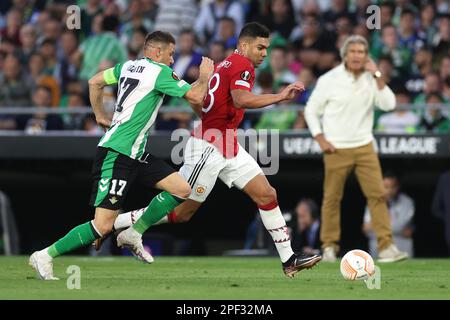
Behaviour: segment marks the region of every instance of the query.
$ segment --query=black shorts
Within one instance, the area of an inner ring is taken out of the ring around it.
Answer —
[[[148,153],[144,153],[140,160],[136,160],[108,148],[98,147],[93,166],[92,173],[94,180],[90,202],[91,206],[115,210],[121,209],[127,193],[132,183],[137,181],[147,188],[153,188],[155,184],[176,171],[164,161],[153,156]]]

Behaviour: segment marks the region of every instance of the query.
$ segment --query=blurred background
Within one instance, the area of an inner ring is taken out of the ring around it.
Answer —
[[[413,202],[413,215],[398,230],[398,236],[408,239],[413,255],[419,257],[448,257],[450,250],[450,181],[447,173],[450,169],[450,4],[448,0],[423,1],[319,0],[220,0],[206,1],[184,0],[1,0],[0,9],[0,254],[26,254],[43,247],[65,234],[71,227],[91,218],[94,210],[87,205],[91,188],[90,172],[96,145],[102,133],[89,106],[87,80],[96,73],[123,61],[142,58],[142,47],[146,34],[155,30],[170,31],[177,39],[174,71],[189,83],[196,79],[202,54],[219,63],[236,48],[238,32],[247,21],[260,21],[272,30],[269,56],[257,71],[254,92],[272,94],[297,79],[303,81],[307,90],[290,104],[245,113],[242,129],[279,129],[280,160],[278,173],[268,178],[278,192],[279,202],[299,250],[318,249],[320,244],[314,244],[314,221],[320,222],[318,209],[322,199],[323,167],[320,153],[309,133],[303,114],[303,109],[319,76],[340,64],[339,49],[346,37],[353,34],[363,35],[369,42],[371,57],[377,62],[385,80],[396,95],[398,107],[391,113],[375,112],[374,128],[383,169],[395,176],[394,182],[385,180],[386,191],[392,194],[390,205],[395,208],[401,192]],[[155,226],[146,237],[146,242],[155,255],[271,254],[272,250],[257,218],[257,209],[243,193],[218,183],[208,199],[191,221],[186,224]],[[365,200],[354,176],[347,183],[342,206],[342,250],[357,248],[370,250],[370,231],[364,227]],[[148,143],[151,152],[170,161],[171,148],[176,142],[170,140],[171,131],[179,128],[192,129],[196,117],[183,99],[166,99],[153,129],[155,137]],[[135,187],[126,203],[125,211],[146,206],[156,192]],[[111,116],[114,109],[117,87],[105,87],[104,103]],[[375,11],[366,9],[377,4],[379,30],[368,23]],[[122,254],[112,245],[105,247],[103,254]],[[69,22],[78,17],[79,28],[69,29]],[[76,253],[93,253],[88,247]],[[400,210],[392,209],[391,214],[402,214]]]

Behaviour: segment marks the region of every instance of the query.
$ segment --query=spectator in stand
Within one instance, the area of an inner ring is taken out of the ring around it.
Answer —
[[[22,13],[19,9],[13,8],[7,14],[6,22],[6,26],[0,30],[0,37],[3,42],[3,39],[7,39],[13,43],[14,45],[19,47],[21,45],[20,36],[20,29],[22,25],[23,17]]]
[[[321,245],[320,238],[320,211],[318,206],[315,201],[309,198],[302,198],[296,206],[290,225],[290,229],[292,245],[296,250],[308,254],[320,254],[320,249]]]
[[[153,23],[149,18],[145,16],[141,8],[142,6],[142,0],[131,0],[128,5],[126,9],[126,18],[124,19],[125,23],[123,23],[120,29],[120,37],[122,42],[125,46],[129,46],[132,38],[135,31],[139,29],[144,29],[145,33],[144,37],[149,32],[153,31],[154,28]]]
[[[316,76],[321,74],[321,71],[319,67],[319,63],[323,54],[336,51],[335,44],[336,40],[334,35],[322,29],[319,21],[319,17],[315,15],[308,15],[303,17],[301,24],[303,31],[303,33],[298,40],[294,40],[293,45],[297,51],[298,55],[298,59],[302,62],[303,66],[310,68],[314,72]]]
[[[443,57],[440,64],[440,77],[441,79],[445,79],[450,76],[450,52],[449,55]]]
[[[280,36],[287,40],[290,36],[293,30],[296,25],[292,4],[290,0],[270,0],[270,6],[268,12],[264,14],[256,19],[263,24],[268,27],[271,32],[276,33]]]
[[[224,60],[226,56],[225,53],[226,49],[224,43],[220,41],[215,41],[209,45],[209,49],[208,56],[214,61],[215,65],[216,65]]]
[[[197,5],[194,0],[165,0],[163,1],[159,1],[159,9],[156,18],[154,30],[158,30],[170,32],[177,41],[179,35],[182,30],[193,29],[196,22],[198,22],[200,18]],[[196,31],[197,35],[199,35],[196,29]]]
[[[198,68],[201,62],[202,56],[199,52],[195,50],[196,41],[194,32],[190,28],[185,30],[181,31],[177,45],[177,50],[174,56],[174,60],[173,69],[179,77],[190,83],[194,82],[198,77]]]
[[[413,220],[415,212],[415,207],[413,199],[401,191],[401,186],[398,177],[392,173],[385,173],[383,179],[391,222],[393,237],[394,242],[400,250],[407,252],[410,257],[414,256],[413,232],[414,232]],[[363,222],[363,231],[369,239],[369,251],[372,256],[377,256],[377,240],[371,222],[371,214],[368,207],[366,207]]]
[[[130,59],[135,59],[133,60],[139,59],[143,57],[143,50],[145,39],[146,36],[148,32],[143,26],[133,29],[131,39],[128,43],[127,47],[129,60]]]
[[[389,56],[392,61],[397,73],[407,75],[410,73],[410,67],[412,60],[412,54],[413,52],[409,49],[400,45],[398,40],[397,29],[392,25],[386,25],[382,30],[382,34],[381,45],[377,47],[373,47],[371,51],[371,55],[375,60],[382,56]]]
[[[384,114],[379,117],[377,125],[377,131],[385,133],[394,134],[415,133],[420,120],[418,115],[412,111],[407,109],[399,108],[397,106],[408,104],[411,102],[408,91],[404,87],[393,91],[395,92],[397,108],[393,112]]]
[[[67,30],[62,33],[60,44],[61,42],[61,49],[62,53],[59,59],[55,69],[55,77],[57,80],[63,93],[66,93],[66,87],[69,82],[78,79],[78,69],[76,63],[76,54],[78,46],[78,42],[77,33],[71,30]]]
[[[438,33],[434,37],[432,42],[433,54],[435,59],[439,61],[443,56],[449,55],[450,45],[450,12],[445,15],[441,15],[439,19],[438,28]]]
[[[127,59],[127,53],[125,48],[122,43],[118,39],[116,33],[120,22],[116,16],[104,16],[102,23],[102,31],[100,34],[90,37],[83,42],[79,48],[82,58],[81,70],[79,75],[80,79],[86,81],[96,73],[100,62],[106,60],[110,60],[115,64],[125,62]]]
[[[425,77],[423,92],[418,95],[414,100],[415,105],[416,104],[422,104],[426,103],[427,96],[433,93],[438,93],[439,95],[442,89],[442,83],[440,77],[440,75],[436,72],[429,72]]]
[[[18,57],[11,55],[7,55],[4,59],[2,71],[0,69],[0,107],[22,107],[31,105],[30,93],[30,89],[25,80],[25,74],[22,69]],[[12,130],[19,129],[20,125],[19,122],[21,117],[12,115],[0,115],[0,130]]]
[[[415,24],[415,13],[410,9],[406,9],[401,12],[399,31],[399,45],[402,47],[408,48],[410,51],[415,52],[419,49],[423,47],[426,39],[420,38],[416,31]]]
[[[80,18],[81,26],[82,40],[88,38],[92,33],[92,29],[93,21],[95,17],[101,15],[103,12],[103,7],[100,0],[87,0],[85,4],[81,9],[81,14]]]
[[[280,46],[274,46],[270,52],[270,57],[269,70],[263,70],[268,71],[272,73],[274,81],[273,84],[273,88],[274,92],[278,92],[280,86],[284,83],[291,83],[295,82],[297,77],[288,69],[287,62],[287,51],[286,47]]]
[[[38,134],[50,130],[63,130],[63,122],[59,115],[53,114],[48,114],[43,111],[33,114],[27,121],[25,127],[25,132],[29,134]],[[51,91],[49,88],[42,86],[38,86],[33,94],[33,107],[50,107],[52,98]]]
[[[419,126],[419,130],[422,132],[445,133],[450,133],[450,121],[443,113],[441,109],[436,106],[433,106],[433,104],[439,104],[441,105],[445,103],[445,101],[441,95],[437,93],[432,93],[427,96],[426,101],[427,106],[422,115]]]
[[[405,84],[406,88],[410,93],[412,97],[416,97],[424,90],[425,84],[425,79],[426,75],[432,72],[433,68],[433,57],[432,53],[429,49],[425,48],[420,48],[416,53],[414,57],[414,61],[411,68],[412,73],[411,76],[406,79]]]
[[[424,2],[420,12],[420,22],[418,30],[418,34],[420,38],[425,40],[426,45],[429,46],[432,44],[433,39],[437,32],[437,29],[435,24],[436,12],[435,8],[433,4],[429,2]]]
[[[239,0],[214,0],[210,2],[204,2],[200,8],[200,12],[197,19],[196,18],[194,29],[199,39],[203,44],[207,44],[208,40],[216,38],[218,33],[218,25],[220,18],[227,16],[234,19],[235,23],[236,36],[238,36],[238,32],[242,29],[245,20],[243,7]]]
[[[36,49],[36,45],[37,35],[35,30],[31,24],[27,24],[27,25],[22,26],[20,30],[20,40],[22,45],[21,46],[19,50],[20,52],[20,56],[21,64],[24,65],[27,63],[31,55]]]
[[[237,41],[235,23],[234,19],[233,19],[229,17],[223,17],[219,19],[218,28],[218,32],[215,41],[220,41],[224,43],[225,43],[225,45],[226,49],[230,49],[235,50],[237,46]]]
[[[334,30],[334,25],[337,19],[342,16],[349,16],[353,22],[356,21],[354,14],[350,12],[346,3],[346,0],[331,0],[331,7],[325,12],[322,14],[324,25],[325,23],[325,28],[330,31]]]

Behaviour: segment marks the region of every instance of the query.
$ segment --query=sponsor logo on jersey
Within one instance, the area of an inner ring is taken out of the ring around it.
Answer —
[[[223,67],[224,68],[229,68],[232,64],[232,62],[226,60],[222,62],[221,62],[218,67],[219,68]]]
[[[249,71],[245,71],[241,73],[241,78],[246,81],[250,80],[251,76],[251,73]]]
[[[172,72],[172,76],[174,80],[178,81],[181,80],[178,75],[174,72]]]
[[[199,185],[198,187],[197,185],[196,192],[199,195],[203,195],[205,193],[206,189],[206,187]]]

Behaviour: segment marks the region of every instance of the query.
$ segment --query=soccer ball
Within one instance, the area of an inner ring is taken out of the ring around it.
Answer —
[[[371,276],[375,273],[375,267],[374,262],[371,256],[366,252],[362,250],[355,249],[348,252],[344,255],[340,263],[340,270],[343,277],[347,280],[364,280]]]

